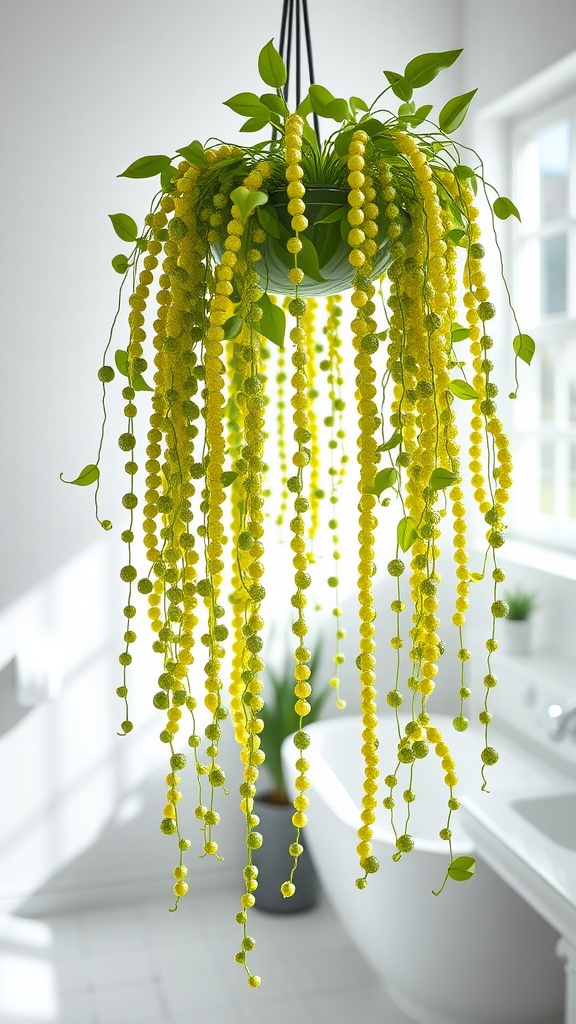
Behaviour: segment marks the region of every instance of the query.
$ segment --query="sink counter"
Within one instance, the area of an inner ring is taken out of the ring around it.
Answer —
[[[566,1024],[576,1024],[576,778],[539,758],[522,744],[494,729],[490,741],[500,753],[500,761],[488,774],[489,794],[469,792],[462,799],[462,824],[474,842],[478,855],[562,936],[556,952],[567,961]],[[561,815],[567,811],[558,797],[573,797],[575,810],[570,821],[553,822],[555,833],[563,838],[563,843],[556,842],[542,830],[554,809]],[[548,813],[540,813],[545,806]]]

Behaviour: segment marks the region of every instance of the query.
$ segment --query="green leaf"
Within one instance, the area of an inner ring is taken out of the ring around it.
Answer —
[[[263,192],[257,190],[253,191],[248,190],[245,186],[239,186],[231,192],[230,197],[232,201],[238,209],[242,221],[245,222],[256,207],[261,206],[268,202],[268,196]]]
[[[115,364],[120,374],[129,378],[128,365],[128,356],[126,350],[117,350],[115,353]],[[141,374],[135,373],[131,382],[132,387],[137,391],[154,391],[146,382]]]
[[[351,116],[351,112],[345,99],[341,98],[336,98],[327,105],[326,112],[326,116],[338,122],[349,120]]]
[[[155,389],[149,386],[141,374],[137,373],[133,375],[132,381],[132,385],[135,391],[147,391],[151,392]]]
[[[322,275],[320,270],[318,254],[314,244],[305,236],[300,233],[299,237],[303,247],[297,257],[298,266],[307,276],[320,283],[324,283],[325,279]]]
[[[128,377],[128,358],[127,351],[123,350],[117,350],[115,353],[115,364],[120,374],[124,376]]]
[[[450,242],[454,245],[459,245],[466,246],[466,241],[468,237],[467,233],[464,229],[456,228],[449,231],[445,236],[446,240]]]
[[[127,257],[123,254],[118,254],[112,258],[111,263],[114,270],[119,274],[124,275],[128,269],[130,265]]]
[[[447,206],[451,213],[453,221],[458,225],[463,228],[464,226],[464,221],[462,212],[456,203],[448,201]]]
[[[396,469],[389,467],[378,472],[375,477],[373,485],[369,492],[379,496],[385,490],[394,486],[398,478],[398,473]]]
[[[327,111],[328,106],[336,99],[326,87],[316,84],[311,84],[308,94],[312,111],[320,116],[327,117],[331,116]]]
[[[87,486],[97,481],[100,474],[99,468],[94,464],[87,464],[75,480],[64,480],[62,473],[60,476],[61,481],[65,483],[80,486]]]
[[[458,164],[453,167],[453,172],[458,181],[463,181],[472,178],[476,177],[475,171],[467,165]]]
[[[506,219],[512,216],[516,217],[520,222],[521,219],[519,211],[513,202],[508,198],[504,196],[499,196],[493,204],[493,210],[495,215],[500,219]]]
[[[399,546],[403,552],[408,551],[418,537],[417,527],[412,518],[408,516],[400,520],[397,527],[397,541]]]
[[[164,167],[160,173],[160,183],[164,191],[167,192],[171,191],[173,183],[173,179],[174,175],[177,170],[171,163],[168,166]]]
[[[345,99],[334,97],[330,91],[321,85],[313,84],[309,90],[309,98],[312,111],[320,116],[340,121],[348,120],[351,116],[350,110]]]
[[[169,157],[164,155],[151,155],[140,158],[135,161],[123,172],[117,177],[126,177],[135,179],[153,177],[161,173],[164,168],[170,165],[171,161]]]
[[[451,331],[451,339],[452,343],[456,343],[466,339],[470,336],[470,330],[455,322],[452,324]]]
[[[237,337],[241,330],[243,325],[243,319],[238,316],[230,316],[223,325],[224,333],[224,338],[227,340],[232,340]]]
[[[459,474],[443,468],[437,468],[432,473],[429,480],[429,486],[436,491],[445,489],[450,486],[451,486],[459,480]]]
[[[300,117],[305,118],[309,116],[313,112],[312,107],[308,93],[305,98],[301,102],[297,108],[296,112]]]
[[[306,120],[303,121],[303,137],[312,149],[313,153],[318,155],[320,158],[321,149],[318,137],[314,129],[310,126]]]
[[[411,100],[413,93],[413,85],[404,76],[392,71],[383,71],[395,95],[400,99],[407,102]]]
[[[193,140],[190,144],[177,150],[177,153],[184,157],[188,162],[202,169],[207,166],[207,161],[204,149],[201,143],[197,140]]]
[[[473,387],[465,381],[460,379],[456,379],[449,382],[449,390],[458,398],[465,400],[473,400],[479,397],[477,393]]]
[[[439,127],[444,133],[449,134],[453,132],[459,128],[465,118],[471,103],[477,91],[477,88],[466,93],[453,98],[447,102],[440,112],[439,119]]]
[[[524,334],[518,334],[513,341],[513,346],[515,354],[522,360],[530,366],[535,350],[535,343],[531,336]]]
[[[377,118],[369,117],[364,119],[359,122],[359,126],[372,138],[385,130],[385,124]],[[388,140],[392,145],[395,152],[398,152],[397,148],[392,139],[388,138]],[[357,128],[353,126],[351,129],[352,134]]]
[[[276,89],[280,89],[286,84],[287,76],[287,71],[286,66],[280,54],[275,48],[273,44],[273,40],[270,40],[262,49],[259,55],[258,62],[258,68],[260,76],[266,85]]]
[[[349,102],[350,108],[354,115],[360,110],[365,112],[369,112],[369,107],[364,100],[356,96],[351,96]]]
[[[454,859],[450,864],[447,872],[449,877],[456,881],[465,881],[470,879],[473,875],[475,871],[476,862],[474,858],[462,856]]]
[[[257,325],[258,333],[265,337],[279,347],[283,348],[286,324],[286,318],[283,309],[277,304],[272,302],[268,295],[265,292],[258,301],[257,304],[262,310],[263,315]]]
[[[348,209],[347,207],[339,207],[323,218],[314,221],[314,225],[336,223],[340,221],[343,216],[347,215]]]
[[[231,485],[234,482],[238,475],[238,473],[234,471],[226,471],[221,474],[221,480],[222,486],[227,487]]]
[[[396,430],[388,440],[377,448],[378,452],[387,451],[393,449],[401,443],[402,439],[402,435],[400,431]]]
[[[432,104],[426,104],[416,109],[414,115],[410,119],[410,123],[412,127],[417,127],[427,119],[432,109]]]
[[[237,113],[245,117],[261,116],[266,109],[260,99],[256,94],[248,92],[244,92],[235,95],[223,103]]]
[[[405,66],[404,77],[412,84],[413,88],[419,88],[428,84],[443,70],[451,66],[458,58],[462,52],[462,48],[448,51],[425,53],[414,58]]]
[[[126,242],[135,242],[138,236],[138,230],[136,222],[129,215],[122,213],[109,215],[115,232],[120,239]]]
[[[334,147],[336,154],[340,157],[347,157],[351,140],[356,129],[355,125],[351,127],[341,131],[338,131]],[[363,123],[362,126],[364,128]]]
[[[255,132],[263,130],[270,122],[270,116],[268,112],[264,115],[260,116],[255,116],[248,118],[240,128],[240,132]]]
[[[263,229],[267,235],[275,239],[288,238],[289,234],[288,230],[282,225],[278,218],[276,211],[272,205],[268,204],[269,205],[258,207],[257,216]]]
[[[260,98],[261,102],[271,111],[283,117],[288,117],[289,111],[286,102],[282,97],[274,93],[270,94],[263,94]]]

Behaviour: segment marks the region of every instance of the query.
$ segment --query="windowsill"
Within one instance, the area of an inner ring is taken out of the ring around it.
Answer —
[[[553,549],[531,543],[508,539],[500,554],[501,559],[555,576],[562,578],[576,581],[576,555],[572,553],[561,552]]]

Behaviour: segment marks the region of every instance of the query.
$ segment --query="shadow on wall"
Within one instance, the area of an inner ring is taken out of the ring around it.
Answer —
[[[3,823],[0,847],[0,906],[5,914],[16,910],[29,895],[94,841],[107,821],[116,814],[120,801],[144,782],[157,761],[156,744],[150,743],[151,713],[137,694],[135,701],[136,718],[141,724],[128,745],[118,739],[119,703],[115,693],[116,667],[110,653],[111,637],[108,608],[117,601],[109,583],[117,577],[110,568],[110,550],[105,544],[92,547],[4,611],[0,617],[0,775],[13,781],[0,792],[0,816]]]
[[[0,790],[0,914],[9,915],[25,906],[25,913],[57,912],[112,899],[134,900],[156,879],[169,900],[174,856],[174,840],[160,833],[170,750],[157,741],[161,723],[152,702],[161,665],[147,643],[136,644],[130,671],[130,717],[136,727],[129,736],[118,736],[125,711],[115,691],[122,681],[117,657],[123,619],[113,614],[125,604],[124,588],[118,578],[115,547],[106,543],[90,548],[0,615],[0,776],[12,782]],[[235,850],[241,851],[242,817],[233,795],[242,777],[231,728],[221,744],[234,811],[220,827],[219,843],[226,854],[226,868],[237,867]],[[191,771],[185,790],[185,827],[195,848],[201,839],[193,813],[198,794]],[[197,724],[202,732],[202,709],[198,709]]]

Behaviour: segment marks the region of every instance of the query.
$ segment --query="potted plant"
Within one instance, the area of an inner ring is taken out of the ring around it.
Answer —
[[[298,885],[292,899],[285,899],[281,892],[282,883],[289,877],[293,866],[293,854],[289,853],[293,837],[292,803],[287,790],[281,754],[281,746],[285,739],[297,731],[299,722],[294,706],[294,659],[291,651],[287,653],[282,669],[276,671],[269,664],[266,669],[265,702],[261,715],[264,725],[261,748],[265,755],[265,766],[272,783],[271,788],[255,797],[254,808],[260,820],[259,828],[267,841],[253,853],[253,862],[258,870],[258,907],[263,910],[277,912],[291,912],[307,909],[317,903],[319,884],[309,852],[305,848],[298,859]],[[328,686],[321,688],[316,684],[308,723],[318,717],[330,691]],[[316,681],[323,645],[319,642],[313,649],[309,664],[312,681]]]
[[[508,607],[508,612],[504,624],[504,634],[507,653],[516,656],[523,656],[530,653],[532,630],[531,616],[538,605],[538,598],[535,592],[519,587],[513,590],[506,591],[503,596]]]
[[[510,446],[497,412],[490,324],[495,314],[486,277],[478,205],[486,200],[493,219],[519,215],[513,203],[486,183],[480,158],[453,140],[475,91],[451,99],[435,118],[430,105],[415,102],[417,91],[455,62],[461,51],[421,54],[399,72],[385,71],[386,87],[374,102],[341,98],[315,83],[294,112],[285,99],[286,65],[271,40],[258,56],[263,94],[239,93],[226,102],[245,118],[240,131],[270,133],[253,145],[190,142],[174,155],[149,155],[132,162],[120,177],[158,179],[142,230],[127,213],[111,214],[113,228],[130,249],[111,260],[128,295],[128,341],[112,355],[112,333],[98,373],[105,406],[113,379],[120,376],[126,426],[117,441],[126,465],[123,581],[127,588],[120,666],[121,735],[130,734],[129,675],[139,604],[144,598],[160,668],[153,703],[160,713],[159,736],[170,764],[161,830],[176,840],[175,900],[185,896],[190,817],[181,801],[180,774],[188,765],[201,793],[196,807],[202,855],[219,857],[217,831],[225,773],[218,756],[224,720],[231,714],[243,768],[240,804],[246,819],[246,865],[238,915],[242,936],[238,956],[253,987],[260,983],[248,966],[248,912],[258,896],[253,854],[263,842],[255,811],[256,783],[265,758],[263,685],[266,594],[265,561],[269,492],[265,472],[278,468],[279,521],[293,554],[291,580],[281,584],[293,613],[296,788],[293,811],[292,868],[280,891],[292,898],[307,808],[306,722],[314,706],[306,608],[311,580],[319,577],[311,553],[311,537],[317,528],[328,532],[335,546],[327,583],[334,615],[336,664],[344,660],[337,646],[343,631],[338,595],[339,491],[348,479],[357,499],[357,591],[360,641],[357,662],[365,772],[358,836],[359,889],[379,867],[371,845],[381,761],[388,807],[400,773],[415,761],[440,756],[446,772],[448,876],[463,880],[473,867],[452,861],[449,820],[458,806],[456,770],[434,719],[434,688],[443,646],[438,618],[442,525],[449,523],[457,580],[453,618],[463,676],[454,728],[465,731],[468,688],[464,630],[469,590],[483,574],[472,571],[465,544],[470,515],[463,503],[462,477],[471,476],[476,514],[484,521],[495,591],[505,577],[496,560],[503,541],[511,475]],[[376,733],[378,706],[373,579],[381,567],[396,581],[389,625],[392,646],[398,653],[398,671],[379,705],[394,716],[404,701],[412,708],[393,751],[379,751]],[[344,382],[353,379],[356,389],[355,469],[346,476]],[[102,439],[95,459],[70,483],[96,486],[96,515],[105,530],[113,525],[100,514],[100,476],[106,450]],[[531,361],[535,343],[519,329],[512,343],[516,360]],[[487,640],[486,688],[496,685],[490,659],[498,645],[493,631]],[[394,557],[380,567],[380,531],[395,541]],[[489,601],[494,623],[505,615],[507,605],[492,591]],[[397,835],[397,859],[410,851],[414,842],[408,831]],[[457,441],[469,411],[468,464]],[[400,649],[407,645],[412,665],[408,679],[400,675]],[[486,739],[481,772],[499,756]],[[323,143],[311,117],[334,128]],[[196,712],[200,703],[211,718],[202,733]],[[224,685],[228,653],[233,661],[228,696]],[[487,730],[491,714],[484,706],[479,719]],[[141,522],[144,554],[135,545]],[[348,313],[339,296],[350,289]],[[272,458],[264,452],[272,432]],[[141,429],[143,404],[149,423]]]

